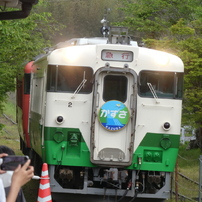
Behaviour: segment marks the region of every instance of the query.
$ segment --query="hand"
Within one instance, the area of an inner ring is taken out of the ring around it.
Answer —
[[[29,166],[31,161],[29,159],[23,166],[19,165],[14,172],[12,177],[12,181],[9,193],[7,197],[6,202],[15,202],[19,191],[21,187],[22,186],[28,182],[34,175],[34,168],[31,166]]]
[[[3,156],[7,156],[9,155],[5,153],[1,153],[3,154],[0,154],[0,158],[5,157]],[[4,171],[0,169],[0,174],[2,174],[6,172],[7,171]]]
[[[29,166],[31,161],[29,159],[23,166],[19,165],[14,172],[12,178],[12,184],[14,184],[18,186],[22,186],[27,183],[27,182],[31,180],[31,179],[34,175],[34,170],[33,166]]]

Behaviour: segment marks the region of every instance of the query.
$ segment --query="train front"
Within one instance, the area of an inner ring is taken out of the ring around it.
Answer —
[[[169,197],[170,187],[170,173],[173,172],[177,156],[180,136],[180,130],[182,95],[183,65],[180,59],[175,56],[161,52],[138,47],[135,42],[130,43],[129,38],[118,35],[115,39],[111,37],[111,42],[102,39],[75,39],[63,45],[49,54],[47,58],[48,64],[44,73],[46,93],[42,96],[44,105],[42,112],[44,123],[41,128],[42,132],[41,139],[43,160],[49,164],[52,193],[64,193],[118,196],[120,201],[125,197],[135,198],[143,198],[147,201],[162,201]]]

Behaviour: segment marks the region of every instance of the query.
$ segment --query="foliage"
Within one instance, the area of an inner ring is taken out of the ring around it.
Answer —
[[[169,27],[176,24],[181,18],[189,22],[193,20],[194,16],[194,12],[195,12],[193,8],[195,8],[199,0],[180,0],[182,1],[176,0],[130,0],[132,1],[124,0],[119,0],[123,4],[121,10],[125,12],[125,17],[124,21],[119,23],[119,25],[123,25],[129,27],[131,31],[134,38],[139,40],[148,38],[157,39],[161,39],[169,35]]]
[[[119,19],[120,21],[120,12],[118,9],[119,5],[116,0],[75,0],[73,1],[48,1],[47,6],[45,10],[52,13],[53,17],[58,21],[64,25],[66,25],[62,31],[63,35],[54,39],[55,43],[71,39],[71,38],[84,37],[96,37],[101,36],[100,29],[103,25],[99,22],[103,19],[103,16],[107,8],[110,8],[111,10],[107,18],[111,22],[117,21]]]
[[[40,1],[39,5],[33,10],[31,15],[25,19],[4,21],[0,21],[0,57],[0,112],[4,108],[2,103],[7,97],[7,92],[14,91],[15,89],[15,78],[18,73],[22,71],[23,63],[34,59],[32,58],[42,52],[43,48],[51,45],[51,40],[54,35],[49,33],[54,33],[60,29],[59,24],[52,19],[51,13],[45,12],[37,13],[37,8],[45,6],[45,1]]]

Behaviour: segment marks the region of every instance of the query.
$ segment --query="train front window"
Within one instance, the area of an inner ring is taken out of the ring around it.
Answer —
[[[92,82],[93,72],[92,68],[88,67],[75,66],[49,65],[48,69],[47,84],[47,91],[52,92],[66,92],[73,93],[80,87],[82,87],[78,91],[78,93],[88,93],[92,92]]]
[[[156,94],[158,98],[163,98],[180,99],[182,98],[183,84],[183,73],[169,72],[161,72],[147,71],[143,71],[140,73],[139,80],[139,95],[143,97],[154,97],[153,93],[154,93]]]
[[[111,100],[118,100],[122,102],[125,102],[127,98],[127,78],[125,76],[113,75],[107,75],[106,77],[105,75],[104,82],[103,99],[105,102]]]

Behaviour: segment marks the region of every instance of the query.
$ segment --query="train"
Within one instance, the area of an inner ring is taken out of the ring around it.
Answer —
[[[132,201],[136,200],[149,202],[154,201],[161,202],[169,198],[171,189],[171,175],[174,170],[178,153],[180,141],[181,115],[182,107],[184,64],[178,56],[161,51],[139,46],[136,41],[132,41],[125,27],[110,27],[108,36],[89,38],[75,38],[58,44],[33,61],[27,63],[24,68],[24,72],[17,80],[17,116],[20,139],[20,147],[24,154],[29,155],[35,168],[35,172],[40,176],[41,166],[44,162],[48,164],[49,170],[51,191],[53,195],[58,193],[78,195],[111,196],[116,196],[118,202],[123,200]]]

